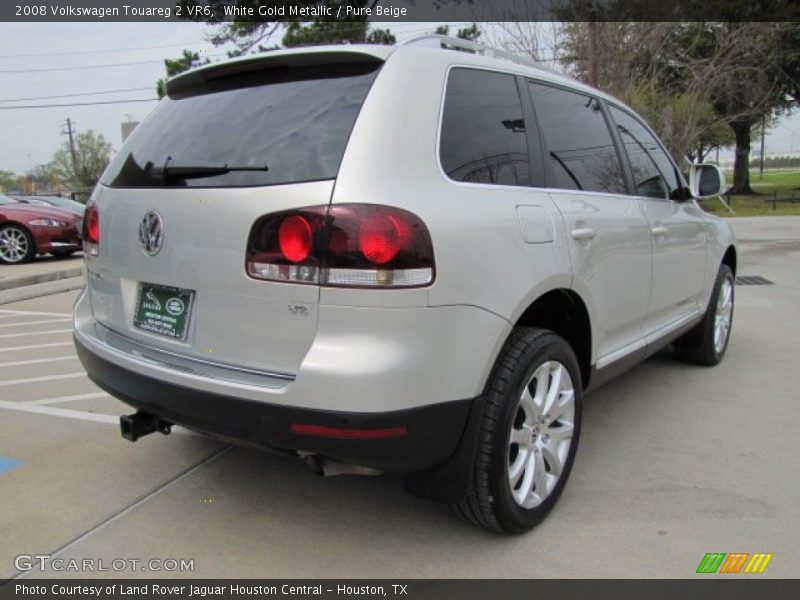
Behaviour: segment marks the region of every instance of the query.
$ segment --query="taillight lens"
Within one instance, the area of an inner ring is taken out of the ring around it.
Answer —
[[[311,207],[267,215],[255,222],[249,237],[246,270],[255,279],[319,284],[329,286],[398,288],[426,286],[434,280],[433,251],[429,232],[420,218],[404,209],[372,204],[340,204],[332,206]]]
[[[293,263],[299,263],[306,259],[310,254],[312,242],[312,231],[309,222],[301,215],[291,215],[282,221],[278,233],[278,239],[281,252],[286,259]]]
[[[99,254],[100,231],[99,213],[95,204],[90,202],[85,211],[83,222],[82,233],[84,253],[95,256]]]

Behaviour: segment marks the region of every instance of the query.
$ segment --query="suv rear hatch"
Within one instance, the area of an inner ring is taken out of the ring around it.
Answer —
[[[248,276],[245,266],[247,243],[252,226],[262,215],[294,208],[329,204],[342,156],[359,111],[380,68],[383,57],[376,52],[336,51],[285,54],[280,52],[255,59],[210,66],[186,74],[168,83],[168,95],[134,131],[107,169],[93,198],[100,218],[98,256],[87,257],[89,287],[95,319],[104,327],[151,347],[223,365],[291,375],[296,373],[316,334],[319,291],[318,285],[257,280]]]

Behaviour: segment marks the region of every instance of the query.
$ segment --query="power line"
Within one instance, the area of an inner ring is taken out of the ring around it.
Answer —
[[[103,101],[83,103],[46,104],[40,105],[1,106],[0,110],[29,109],[64,107],[87,106],[117,104],[146,102],[154,102],[160,100],[157,98],[150,98],[148,99],[137,99],[123,100]]]
[[[185,44],[170,44],[131,48],[124,48],[101,50],[91,50],[67,52],[61,52],[53,53],[53,52],[33,54],[1,54],[0,58],[18,58],[41,57],[94,54],[97,53],[107,53],[135,51],[166,48],[179,47],[183,47],[188,49],[199,44],[195,43],[187,43]]]
[[[35,69],[0,70],[0,74],[18,74],[43,72],[62,71],[85,70],[103,68],[109,68],[131,66],[146,64],[164,63],[164,59],[154,60],[119,63],[111,63],[95,65],[88,65],[64,67],[56,67]],[[219,54],[200,55],[200,59],[215,58],[228,55],[217,53]]]
[[[104,68],[130,66],[145,64],[162,63],[164,60],[150,60],[148,61],[144,61],[121,63],[115,63],[95,65],[89,65],[69,67],[58,67],[38,69],[4,70],[0,70],[0,73],[5,74],[16,74],[42,72],[61,71],[83,70],[99,68]]]
[[[128,92],[137,91],[144,91],[153,89],[153,85],[146,87],[132,88],[112,90],[89,92],[58,95],[32,97],[5,99],[0,99],[0,103],[7,102],[13,102],[37,100],[57,99],[80,96],[87,96],[107,94]]]

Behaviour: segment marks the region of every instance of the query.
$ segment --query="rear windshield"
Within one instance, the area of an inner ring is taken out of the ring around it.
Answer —
[[[137,128],[112,161],[102,178],[102,184],[115,187],[220,187],[273,185],[335,178],[351,131],[360,108],[377,74],[380,63],[356,64],[293,68],[284,66],[209,80],[194,89],[182,91],[179,96],[165,98]],[[197,163],[233,167],[268,167],[268,170],[240,171],[205,177],[171,177],[166,180],[151,175],[151,167],[163,167],[168,157],[170,167]]]

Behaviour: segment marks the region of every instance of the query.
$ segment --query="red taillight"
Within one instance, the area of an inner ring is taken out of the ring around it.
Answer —
[[[410,232],[408,225],[396,215],[388,214],[376,214],[367,219],[361,226],[359,232],[359,247],[366,260],[376,264],[385,264],[395,257],[408,240]]]
[[[310,254],[312,242],[312,232],[310,224],[303,216],[297,215],[292,215],[283,220],[279,228],[278,237],[280,249],[284,257],[293,263],[298,263],[306,259]]]
[[[97,255],[99,251],[100,232],[99,211],[94,203],[90,203],[85,210],[82,231],[83,242],[84,248],[84,252],[91,255]]]
[[[249,236],[246,264],[247,274],[257,279],[349,287],[416,287],[428,285],[433,281],[434,271],[433,251],[429,232],[420,218],[404,209],[372,204],[339,204],[331,206],[310,207],[262,216],[254,225]]]
[[[371,429],[357,429],[330,427],[311,424],[294,423],[290,425],[290,431],[298,434],[321,437],[344,439],[383,439],[403,436],[408,433],[407,426],[400,426],[387,428]]]

